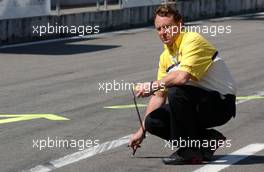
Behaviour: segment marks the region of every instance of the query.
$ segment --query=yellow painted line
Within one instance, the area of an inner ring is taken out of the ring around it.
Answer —
[[[41,118],[54,121],[59,120],[69,120],[69,119],[58,115],[52,114],[0,114],[0,118],[6,118],[4,119],[0,119],[0,124],[15,122],[22,121],[30,120],[35,119],[41,119]]]
[[[133,104],[129,104],[131,105],[124,105],[110,106],[104,107],[104,108],[111,109],[124,109],[131,108],[135,108],[135,105]],[[138,107],[145,107],[148,105],[142,104],[137,104]]]
[[[134,104],[131,104],[127,105],[123,105],[107,106],[103,108],[112,109],[124,109],[131,108],[135,108],[135,105]],[[249,100],[260,99],[264,99],[264,96],[239,96],[235,99],[240,100]],[[138,107],[145,107],[148,105],[144,104],[138,104]]]
[[[264,99],[264,96],[240,96],[236,98],[238,99],[236,100],[249,100],[260,99]]]

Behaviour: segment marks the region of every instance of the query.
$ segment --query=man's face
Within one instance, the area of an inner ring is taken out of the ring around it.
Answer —
[[[167,17],[162,17],[158,15],[157,15],[155,19],[155,27],[160,38],[162,42],[168,46],[172,46],[175,41],[177,38],[180,32],[180,22],[176,23],[173,18],[173,16]]]

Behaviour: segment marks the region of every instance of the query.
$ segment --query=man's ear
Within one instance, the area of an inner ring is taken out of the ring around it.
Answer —
[[[180,19],[178,23],[178,27],[183,27],[184,25],[184,23],[182,19]]]

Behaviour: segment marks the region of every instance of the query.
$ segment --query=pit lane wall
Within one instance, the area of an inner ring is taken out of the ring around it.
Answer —
[[[128,8],[119,9],[77,13],[61,15],[50,15],[34,17],[30,17],[11,19],[0,19],[0,45],[10,44],[22,42],[33,41],[56,38],[60,37],[73,36],[74,34],[53,33],[55,34],[47,33],[40,36],[36,31],[34,33],[34,27],[41,26],[47,26],[47,24],[54,26],[66,26],[70,27],[75,26],[92,26],[88,28],[89,32],[88,33],[106,32],[107,31],[118,30],[151,25],[153,24],[153,12],[157,5],[152,6],[147,6]],[[264,0],[182,0],[177,2],[176,7],[184,17],[186,21],[190,21],[208,18],[212,18],[247,13],[264,11]],[[99,26],[99,28],[95,28],[95,26]]]

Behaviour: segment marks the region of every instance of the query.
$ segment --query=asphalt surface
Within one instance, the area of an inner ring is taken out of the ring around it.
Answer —
[[[51,138],[85,140],[99,140],[99,143],[114,140],[132,133],[137,129],[139,125],[134,108],[122,109],[105,109],[106,106],[133,104],[131,92],[127,90],[106,92],[98,89],[100,84],[115,81],[132,83],[155,80],[159,56],[162,51],[162,45],[153,28],[147,28],[138,32],[125,32],[99,38],[62,41],[58,42],[12,48],[0,49],[0,114],[55,114],[71,119],[67,121],[53,121],[45,119],[37,119],[0,124],[0,172],[10,172],[27,170],[41,164],[49,166],[48,162],[78,151],[78,148],[71,147],[61,148],[47,148],[40,150],[33,146],[33,140]],[[238,96],[244,96],[251,95],[264,90],[264,72],[263,67],[264,41],[264,15],[251,15],[253,16],[237,17],[230,19],[200,21],[196,24],[231,26],[232,32],[228,34],[219,34],[215,36],[205,35],[218,49],[221,57],[225,59],[237,83],[238,89]],[[205,165],[164,166],[159,158],[169,155],[172,151],[167,148],[163,149],[164,141],[154,136],[148,136],[134,158],[130,157],[131,151],[124,145],[119,147],[63,167],[54,169],[55,172],[120,171],[181,171],[185,172],[197,170]],[[216,153],[216,158],[219,158],[253,143],[264,143],[264,99],[254,99],[237,105],[237,117],[218,129],[231,139],[232,147],[224,149],[220,148]],[[263,150],[223,170],[229,172],[247,171],[254,172],[264,171],[264,150]],[[147,103],[147,99],[140,99],[139,103]],[[142,115],[145,108],[140,108]]]

